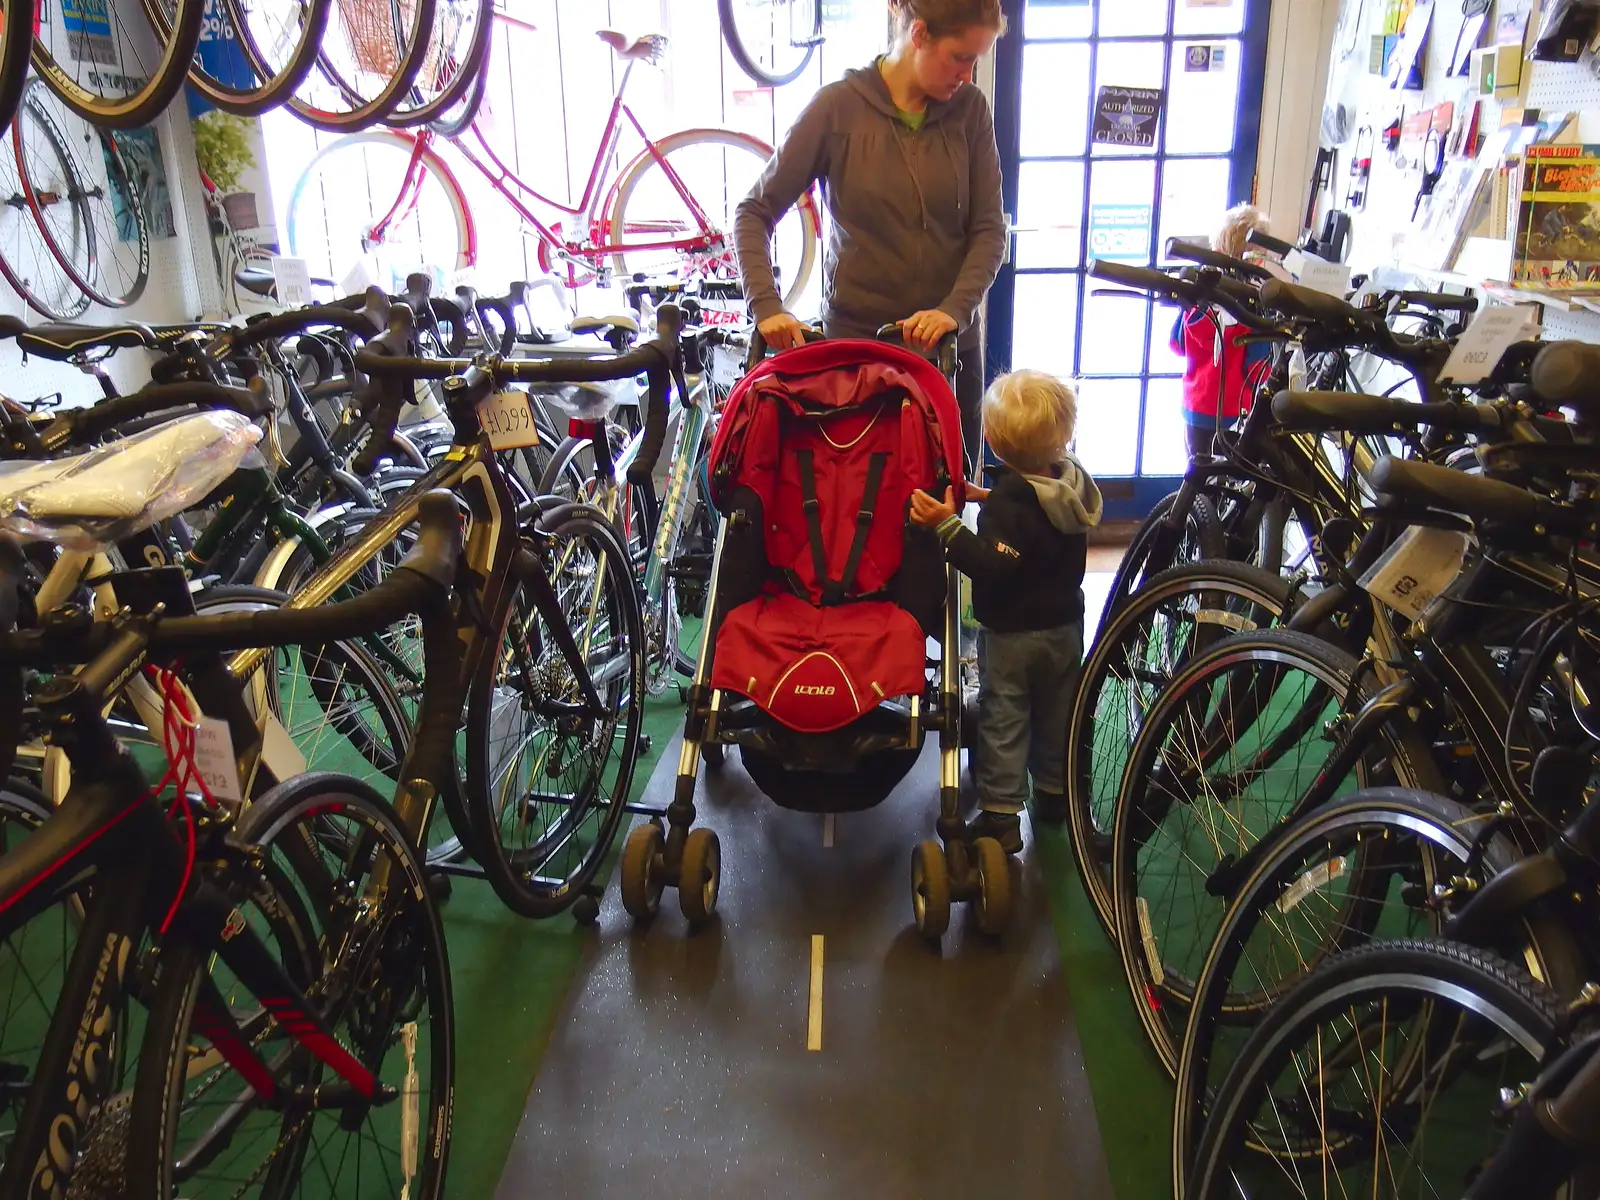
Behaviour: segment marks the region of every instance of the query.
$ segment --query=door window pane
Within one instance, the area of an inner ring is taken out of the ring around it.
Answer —
[[[1147,159],[1127,162],[1099,161],[1093,164],[1090,197],[1088,243],[1090,255],[1144,266],[1151,261],[1155,162]]]
[[[1174,237],[1206,246],[1213,237],[1227,206],[1231,165],[1228,159],[1166,160],[1163,165],[1162,198],[1158,254],[1164,255],[1167,239]]]
[[[1103,37],[1149,35],[1161,35],[1167,31],[1167,16],[1168,0],[1101,0],[1099,7],[1099,21],[1098,36]]]
[[[1135,470],[1141,383],[1138,379],[1101,380],[1085,379],[1079,382],[1078,412],[1075,452],[1092,476],[1131,476]]]
[[[1080,367],[1083,374],[1139,374],[1145,361],[1145,336],[1150,304],[1125,292],[1105,293],[1114,286],[1091,278],[1083,309]]]
[[[1143,475],[1182,475],[1187,465],[1186,425],[1183,418],[1181,379],[1151,379],[1148,385],[1145,415],[1143,455],[1140,470]]]
[[[1171,337],[1174,326],[1182,309],[1172,305],[1156,305],[1153,312],[1148,359],[1148,370],[1154,374],[1182,374],[1186,364],[1184,356],[1173,352],[1171,348]]]
[[[1057,0],[1029,0],[1024,13],[1024,36],[1029,39],[1086,37],[1090,35],[1093,10],[1091,3],[1064,4]]]
[[[1164,45],[1158,42],[1110,42],[1097,45],[1095,87],[1114,86],[1137,88],[1161,88]],[[1148,155],[1153,153],[1153,147],[1149,148],[1097,144],[1092,148],[1095,156]],[[1157,135],[1159,145],[1159,123]]]
[[[1177,43],[1173,45],[1170,81],[1167,100],[1168,120],[1165,148],[1168,153],[1225,153],[1232,148],[1234,138],[1241,44],[1237,40],[1213,43]],[[1207,65],[1205,70],[1188,69],[1196,64],[1202,55]],[[1196,51],[1196,59],[1190,59],[1190,50]],[[1217,61],[1219,50],[1222,55],[1220,66]]]
[[[1016,233],[1015,260],[1019,268],[1074,267],[1080,263],[1084,163],[1079,162],[1024,162],[1020,165],[1017,224],[1021,232]]]
[[[1089,48],[1087,43],[1030,45],[1023,48],[1020,148],[1023,157],[1079,155],[1084,154],[1090,99],[1089,88]]]
[[[1189,36],[1199,34],[1237,34],[1243,30],[1245,0],[1227,0],[1223,3],[1194,4],[1189,0],[1177,0],[1172,31],[1179,36]]]
[[[1075,331],[1079,276],[1073,273],[1049,274],[1020,274],[1015,276],[1012,369],[1034,369],[1066,377],[1074,374]]]

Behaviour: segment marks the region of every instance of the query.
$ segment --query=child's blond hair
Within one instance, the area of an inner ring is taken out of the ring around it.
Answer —
[[[1061,378],[1039,371],[1019,370],[998,377],[988,388],[983,401],[983,419],[985,438],[1000,460],[1022,473],[1043,473],[1060,460],[1075,433],[1077,396],[1073,387]]]
[[[1251,231],[1268,229],[1269,218],[1256,207],[1249,204],[1241,204],[1227,210],[1214,240],[1212,249],[1238,259],[1243,257],[1246,247],[1246,238]]]

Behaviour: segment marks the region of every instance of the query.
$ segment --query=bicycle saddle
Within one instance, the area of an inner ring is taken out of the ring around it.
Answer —
[[[96,349],[111,350],[136,347],[155,348],[160,343],[150,327],[137,323],[130,323],[114,326],[96,326],[64,323],[39,323],[15,335],[17,344],[24,353],[58,361],[64,361]]]
[[[275,278],[271,272],[241,267],[234,272],[234,280],[239,286],[256,295],[269,298],[275,290]]]
[[[665,35],[657,32],[649,32],[633,37],[615,29],[601,29],[596,31],[596,36],[611,48],[619,58],[626,60],[654,60],[665,47],[667,39]]]
[[[600,317],[586,316],[576,318],[570,322],[569,328],[573,334],[580,334],[590,332],[603,332],[610,329],[616,329],[632,334],[638,334],[639,328],[637,320],[631,316],[618,314]]]

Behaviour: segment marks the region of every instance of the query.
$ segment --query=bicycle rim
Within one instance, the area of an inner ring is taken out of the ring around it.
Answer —
[[[0,149],[0,198],[7,202],[0,205],[0,273],[29,306],[46,317],[57,320],[70,320],[85,311],[90,303],[89,298],[62,267],[60,260],[45,240],[33,210],[27,201],[21,175],[17,138],[20,121],[12,125],[11,136]]]
[[[125,22],[121,14],[135,10],[130,6],[105,6],[105,19],[78,21],[79,30],[67,30],[65,17],[41,24],[32,46],[32,62],[36,75],[70,110],[96,126],[115,129],[132,129],[149,123],[173,100],[184,85],[201,36],[206,0],[177,0],[171,27],[166,33],[137,16]],[[147,49],[153,40],[156,52]]]
[[[325,30],[315,68],[287,105],[298,117],[318,128],[341,133],[364,129],[386,118],[397,106],[426,64],[435,22],[435,0],[334,0],[333,12]]]
[[[389,125],[406,128],[429,123],[447,115],[473,90],[481,102],[481,81],[486,72],[493,30],[493,0],[440,0],[434,17],[432,42],[417,78],[395,109],[385,118]]]
[[[283,224],[290,254],[307,259],[312,275],[342,280],[359,261],[367,262],[379,285],[392,293],[403,292],[406,276],[417,271],[449,273],[471,265],[472,226],[465,198],[450,169],[430,149],[423,152],[419,165],[422,173],[414,201],[387,226],[384,241],[368,248],[364,245],[374,225],[395,209],[404,187],[415,144],[409,135],[373,130],[333,142],[314,157],[294,185]]]
[[[773,87],[781,86],[797,79],[811,61],[821,31],[821,0],[718,0],[719,20],[729,51],[742,70],[758,83]]]
[[[332,7],[332,0],[227,0],[213,9],[201,38],[212,47],[209,72],[199,58],[190,68],[189,83],[214,106],[237,116],[256,117],[282,103],[302,84],[313,68]],[[169,0],[144,0],[151,23],[160,29],[170,25]]]
[[[36,86],[28,92],[15,131],[24,189],[45,240],[73,281],[94,301],[108,308],[125,307],[140,298],[148,281],[150,237],[140,181],[158,179],[158,146],[153,137],[93,130],[65,112],[52,114],[47,91]],[[72,153],[72,140],[83,144],[83,156]],[[76,137],[69,140],[65,130],[77,124]]]
[[[648,149],[633,162],[618,184],[606,229],[607,242],[623,247],[614,254],[615,270],[625,277],[640,273],[650,277],[672,275],[687,279],[735,282],[740,278],[732,241],[735,211],[765,167],[772,150],[753,137],[725,130],[699,129],[673,134],[656,142],[654,155]],[[768,244],[786,306],[795,303],[810,279],[816,255],[817,222],[815,209],[808,194],[780,220]],[[682,243],[703,238],[705,247],[690,250],[663,243]]]

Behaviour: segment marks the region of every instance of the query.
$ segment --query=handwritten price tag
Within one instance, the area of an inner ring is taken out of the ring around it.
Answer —
[[[1385,605],[1415,620],[1419,619],[1438,594],[1451,584],[1459,573],[1468,545],[1468,537],[1463,533],[1431,527],[1413,526],[1407,530],[1359,580],[1360,586]]]
[[[1519,305],[1497,305],[1481,310],[1455,345],[1441,374],[1441,379],[1466,384],[1476,383],[1491,375],[1508,347],[1538,335],[1534,307]]]
[[[487,434],[492,449],[499,451],[539,445],[540,440],[534,421],[528,394],[520,391],[505,391],[490,396],[479,403],[477,410],[481,428]]]
[[[1352,271],[1350,265],[1332,262],[1313,255],[1302,254],[1295,272],[1297,280],[1302,286],[1343,299],[1347,296]]]
[[[293,308],[311,303],[311,277],[306,259],[283,256],[273,256],[271,262],[277,301],[283,308]]]

